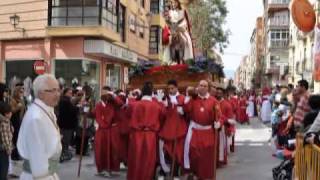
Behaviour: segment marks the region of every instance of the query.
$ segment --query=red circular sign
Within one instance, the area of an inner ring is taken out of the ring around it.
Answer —
[[[34,66],[34,70],[36,74],[40,75],[45,73],[46,69],[46,65],[44,61],[38,60],[39,61],[35,61]]]

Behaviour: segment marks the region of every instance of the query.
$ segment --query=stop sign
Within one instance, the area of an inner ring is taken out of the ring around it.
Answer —
[[[39,61],[35,61],[34,66],[34,70],[37,75],[40,75],[45,73],[46,69],[46,65],[44,61],[38,60]]]

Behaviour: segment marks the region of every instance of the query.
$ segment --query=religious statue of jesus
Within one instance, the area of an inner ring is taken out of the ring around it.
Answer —
[[[175,62],[179,64],[184,63],[185,60],[192,59],[194,58],[193,51],[193,47],[191,39],[190,30],[190,26],[188,18],[187,10],[182,9],[181,4],[179,0],[171,0],[171,4],[165,13],[165,16],[167,24],[163,32],[163,36],[164,54],[163,59],[165,63],[170,64],[171,62]]]

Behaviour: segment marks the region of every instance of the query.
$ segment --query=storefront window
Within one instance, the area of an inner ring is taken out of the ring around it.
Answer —
[[[56,60],[55,63],[55,74],[60,83],[62,82],[65,86],[74,88],[78,86],[83,86],[87,82],[88,84],[92,89],[94,93],[93,94],[94,98],[98,98],[99,93],[100,71],[100,67],[98,63],[92,61],[82,60]]]
[[[5,66],[6,74],[6,82],[9,86],[9,87],[12,91],[14,87],[17,83],[24,83],[25,85],[25,94],[23,95],[28,96],[31,92],[32,84],[32,80],[36,78],[38,76],[37,75],[34,70],[33,66],[35,61],[33,60],[27,60],[23,61],[19,60],[20,61],[7,61]]]
[[[117,90],[115,89],[120,89],[121,87],[121,66],[117,65],[109,64],[111,65],[107,65],[106,74],[107,72],[106,77],[107,77],[106,79],[107,83],[106,81],[107,86],[109,86],[114,89]]]

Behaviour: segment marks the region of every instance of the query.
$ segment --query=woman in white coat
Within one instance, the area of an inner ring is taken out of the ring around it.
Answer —
[[[272,105],[271,106],[270,95],[270,90],[268,88],[264,88],[262,94],[262,101],[261,112],[260,116],[261,114],[261,119],[263,123],[266,123],[271,121]]]

